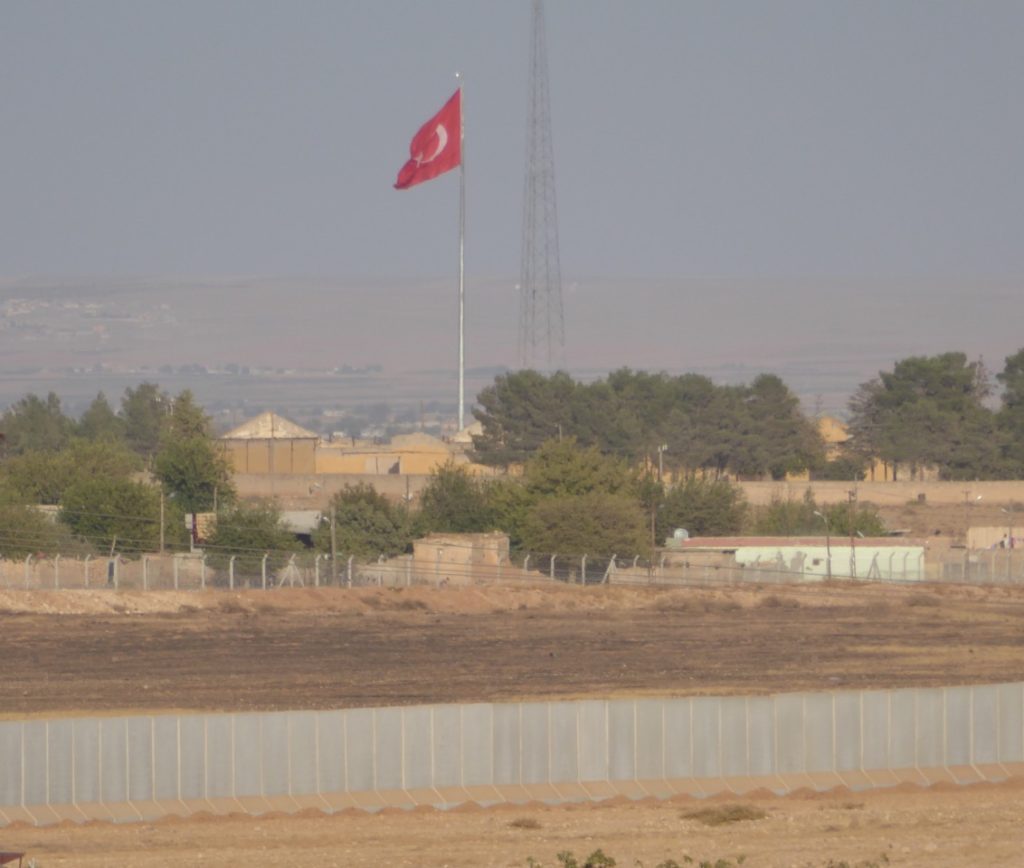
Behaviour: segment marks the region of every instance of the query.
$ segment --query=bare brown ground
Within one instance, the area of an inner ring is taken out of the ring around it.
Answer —
[[[526,867],[530,857],[547,868],[557,867],[556,853],[568,850],[580,859],[600,848],[622,868],[653,867],[672,858],[683,868],[685,855],[695,860],[728,860],[728,868],[735,868],[742,855],[744,868],[911,866],[918,868],[950,868],[964,866],[1021,866],[1024,849],[1024,787],[1018,781],[1008,785],[920,790],[912,787],[866,793],[799,794],[785,798],[753,798],[739,803],[765,811],[765,818],[713,827],[683,816],[708,804],[684,800],[602,804],[594,806],[515,806],[469,811],[321,815],[312,813],[297,816],[206,818],[120,826],[102,823],[37,829],[21,826],[0,830],[0,845],[28,851],[42,868],[120,866],[151,868],[159,866],[353,866],[447,866],[451,868]]]
[[[597,695],[747,693],[1018,681],[1024,671],[1024,589],[837,585],[712,590],[543,586],[386,590],[311,590],[229,593],[0,592],[0,708],[5,716],[333,707]],[[535,806],[472,811],[174,820],[151,824],[0,828],[0,848],[27,849],[43,868],[52,866],[291,865],[527,866],[528,856],[551,868],[560,850],[584,856],[600,847],[626,867],[638,860],[650,868],[667,859],[745,859],[744,866],[886,865],[942,866],[1024,864],[1024,788],[1019,782],[998,786],[756,799],[766,819],[712,828],[680,816],[693,802],[655,802],[550,808]],[[509,826],[519,817],[538,822],[537,829]]]
[[[171,710],[228,710],[318,708],[599,695],[747,693],[1012,681],[1024,672],[1024,589],[837,585],[711,590],[603,587],[494,587],[387,590],[288,590],[236,593],[0,592],[0,707],[6,716]]]

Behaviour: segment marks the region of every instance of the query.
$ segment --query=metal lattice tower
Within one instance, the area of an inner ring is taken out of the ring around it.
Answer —
[[[519,359],[522,368],[554,370],[565,365],[563,308],[562,304],[556,202],[543,0],[532,0],[532,16],[526,162],[524,189],[520,283]]]

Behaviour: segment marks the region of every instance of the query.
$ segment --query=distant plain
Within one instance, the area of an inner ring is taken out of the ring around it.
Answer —
[[[263,409],[302,414],[315,409],[341,409],[383,403],[418,411],[428,405],[453,414],[456,394],[456,285],[453,278],[413,281],[238,277],[234,278],[0,279],[0,404],[6,406],[28,392],[57,392],[69,412],[80,412],[100,389],[115,403],[126,388],[148,379],[173,392],[190,387],[202,403],[237,421]],[[705,374],[720,383],[747,382],[763,371],[778,373],[799,396],[806,412],[842,413],[856,387],[905,356],[962,350],[972,359],[982,357],[993,374],[1024,342],[1018,333],[1019,284],[1013,281],[751,280],[720,278],[565,280],[563,291],[566,336],[565,369],[587,381],[619,367]],[[518,291],[514,279],[467,277],[466,361],[468,402],[502,370],[517,368]]]

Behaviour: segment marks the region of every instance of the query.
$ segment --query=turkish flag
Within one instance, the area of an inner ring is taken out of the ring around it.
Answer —
[[[405,189],[434,178],[461,165],[461,89],[458,89],[440,110],[420,128],[410,143],[410,158],[399,172],[394,188]]]

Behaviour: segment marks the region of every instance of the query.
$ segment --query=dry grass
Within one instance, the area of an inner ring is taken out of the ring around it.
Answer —
[[[739,822],[764,819],[767,815],[763,810],[747,805],[737,805],[733,804],[703,808],[686,812],[681,814],[682,819],[693,820],[700,822],[708,826],[717,826]]]
[[[532,817],[519,817],[508,823],[508,827],[516,829],[535,830],[541,828],[540,822],[536,819]]]
[[[759,606],[765,608],[776,608],[795,609],[800,607],[799,601],[789,597],[781,597],[775,594],[771,594],[761,599]]]

